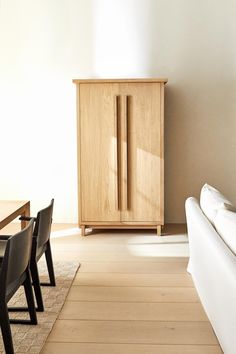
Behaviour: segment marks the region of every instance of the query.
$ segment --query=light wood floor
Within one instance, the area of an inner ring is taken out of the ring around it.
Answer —
[[[163,354],[217,354],[222,353],[210,324],[199,301],[190,276],[185,272],[188,260],[188,246],[186,234],[181,227],[170,225],[165,230],[166,235],[159,238],[151,231],[134,231],[122,232],[114,231],[100,232],[84,237],[79,236],[78,231],[75,227],[57,225],[54,229],[52,240],[53,253],[54,259],[77,260],[81,263],[81,267],[74,281],[64,306],[41,354]]]

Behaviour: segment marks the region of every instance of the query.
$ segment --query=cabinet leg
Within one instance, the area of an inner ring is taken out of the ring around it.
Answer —
[[[81,236],[85,236],[86,234],[85,229],[86,231],[86,229],[85,225],[81,225],[83,226],[80,226],[81,232]]]
[[[161,224],[160,226],[159,224],[157,227],[157,236],[161,236],[162,228]]]

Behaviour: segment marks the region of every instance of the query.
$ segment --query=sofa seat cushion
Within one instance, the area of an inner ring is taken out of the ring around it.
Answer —
[[[206,184],[202,187],[200,195],[200,205],[203,212],[205,214],[212,224],[214,224],[214,221],[217,214],[218,210],[223,209],[232,211],[236,211],[236,209],[234,205],[223,195],[215,188],[207,184]]]
[[[214,221],[216,230],[224,241],[234,254],[236,254],[236,213],[228,210],[219,210],[216,216]]]

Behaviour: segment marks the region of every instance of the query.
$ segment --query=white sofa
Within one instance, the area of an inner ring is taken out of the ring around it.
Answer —
[[[191,197],[186,200],[186,212],[190,253],[190,257],[188,269],[192,276],[194,284],[196,288],[203,306],[207,314],[224,353],[227,354],[236,354],[236,256],[226,244],[215,228],[203,212],[196,198]],[[236,239],[236,234],[232,235]]]

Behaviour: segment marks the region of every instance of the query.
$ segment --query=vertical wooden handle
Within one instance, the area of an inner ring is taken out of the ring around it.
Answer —
[[[119,211],[121,208],[121,128],[120,124],[121,120],[121,98],[118,94],[118,96],[115,96],[115,108],[116,124],[116,128],[117,148],[117,207]]]
[[[132,106],[131,108],[132,101],[132,97],[130,96],[126,96],[126,179],[127,183],[126,192],[126,207],[128,211],[131,207],[130,202],[131,191],[130,188],[131,188],[130,181],[130,174],[131,172],[130,165],[130,124],[131,112]]]

